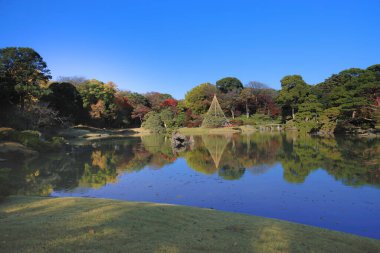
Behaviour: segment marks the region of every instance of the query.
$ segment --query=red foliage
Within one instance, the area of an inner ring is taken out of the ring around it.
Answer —
[[[118,94],[116,94],[115,97],[115,104],[120,108],[132,108],[131,104],[129,102],[127,97],[125,95],[124,97]]]
[[[170,99],[166,99],[159,105],[162,107],[176,107],[178,105],[178,101],[174,99],[168,98]]]
[[[274,103],[270,103],[268,106],[269,111],[271,116],[279,116],[281,111],[280,107],[279,107]]]
[[[186,125],[186,127],[190,128],[199,127],[201,126],[202,122],[200,119],[194,119],[196,120],[189,121]]]
[[[146,114],[151,111],[151,109],[143,105],[137,105],[133,110],[132,115],[131,115],[133,119],[138,118],[139,118],[141,122],[145,115]]]

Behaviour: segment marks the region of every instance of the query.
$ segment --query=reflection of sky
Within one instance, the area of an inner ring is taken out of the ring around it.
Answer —
[[[149,168],[133,173],[124,173],[120,175],[117,183],[110,183],[98,189],[79,188],[68,191],[53,192],[51,196],[79,196],[109,198],[122,200],[167,203],[202,207],[234,212],[244,213],[287,220],[376,238],[380,239],[380,220],[378,216],[380,209],[379,189],[367,186],[359,187],[346,186],[342,182],[337,181],[324,170],[317,170],[310,173],[304,183],[295,184],[286,182],[283,178],[283,171],[280,163],[266,167],[255,167],[248,169],[254,173],[246,173],[238,180],[225,180],[216,173],[212,175],[201,174],[189,168],[184,159],[180,158],[173,163],[165,166],[160,171]]]

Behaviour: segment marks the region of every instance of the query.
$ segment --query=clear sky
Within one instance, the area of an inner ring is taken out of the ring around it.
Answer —
[[[232,0],[228,1],[218,0],[131,0],[127,1],[61,0],[0,0],[0,47],[13,46],[31,47],[41,54],[47,63],[54,77],[75,75],[115,82],[120,88],[140,92],[157,91],[171,94],[178,98],[183,98],[186,91],[203,82],[215,83],[218,79],[228,76],[234,76],[240,79],[244,84],[251,80],[263,82],[276,89],[280,88],[280,79],[287,74],[301,74],[307,83],[314,84],[320,82],[332,74],[351,67],[365,68],[373,64],[380,63],[380,0],[344,0],[254,1]]]

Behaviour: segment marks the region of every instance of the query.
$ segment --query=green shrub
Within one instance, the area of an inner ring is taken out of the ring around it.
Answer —
[[[157,112],[151,111],[144,116],[144,122],[142,123],[142,127],[149,130],[153,133],[165,133],[165,129],[164,124],[160,117],[160,116]]]
[[[221,127],[225,124],[226,120],[224,117],[215,116],[211,115],[206,115],[208,116],[203,120],[202,127],[207,128],[214,128]]]
[[[25,130],[16,134],[15,141],[16,141],[28,147],[39,150],[43,148],[43,141],[39,138],[41,137],[41,133],[37,131],[29,130]]]
[[[52,137],[51,141],[49,142],[49,146],[54,149],[56,149],[60,148],[65,144],[66,140],[62,137]]]
[[[314,120],[309,120],[311,121],[303,121],[296,124],[298,130],[302,133],[315,133],[319,131],[321,124]]]
[[[272,116],[256,113],[258,114],[254,114],[247,118],[245,115],[240,116],[235,118],[235,120],[240,120],[242,121],[244,125],[257,125],[276,124],[280,124],[281,122],[280,118],[278,117],[270,117]]]

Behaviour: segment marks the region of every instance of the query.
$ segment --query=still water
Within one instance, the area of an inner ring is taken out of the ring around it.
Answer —
[[[144,201],[177,204],[215,209],[281,219],[355,234],[380,239],[380,139],[336,138],[319,138],[269,134],[264,134],[223,136],[217,135],[193,136],[194,141],[192,145],[184,150],[173,150],[168,139],[163,136],[154,135],[115,141],[99,141],[69,146],[65,152],[43,154],[33,159],[22,159],[13,154],[0,163],[0,190],[5,194],[17,194],[62,197],[68,196],[106,198],[133,201]]]

